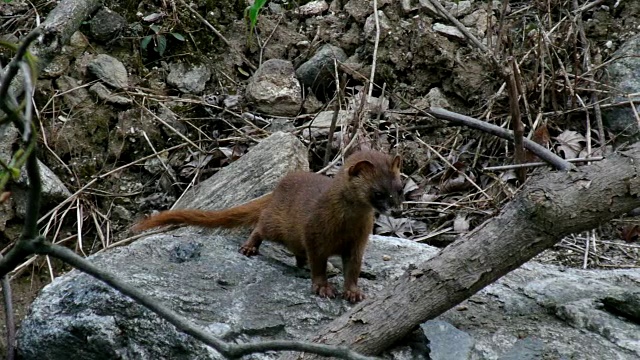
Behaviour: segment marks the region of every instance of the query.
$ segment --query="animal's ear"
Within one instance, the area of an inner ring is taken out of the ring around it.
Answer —
[[[374,166],[370,161],[366,160],[362,160],[353,165],[349,167],[348,172],[349,176],[351,177],[358,176],[365,172],[372,171],[374,170]]]
[[[398,155],[397,155],[393,158],[391,168],[394,173],[400,173],[401,164],[402,160],[400,156]]]

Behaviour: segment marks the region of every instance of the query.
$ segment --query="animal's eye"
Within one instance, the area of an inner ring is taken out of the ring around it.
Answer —
[[[385,195],[383,192],[379,191],[375,191],[374,193],[374,197],[378,199],[382,199],[386,196]]]

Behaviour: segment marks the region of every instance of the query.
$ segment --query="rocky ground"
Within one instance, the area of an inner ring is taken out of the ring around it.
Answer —
[[[638,139],[637,122],[624,94],[640,92],[636,79],[640,66],[633,56],[640,50],[640,2],[526,2],[443,1],[447,13],[459,22],[457,26],[428,0],[379,0],[377,18],[371,1],[360,0],[298,3],[270,1],[261,10],[253,29],[245,15],[245,2],[206,1],[182,2],[107,2],[86,19],[41,75],[34,96],[42,135],[40,159],[50,170],[43,231],[49,239],[88,254],[136,240],[126,231],[134,219],[150,211],[169,207],[188,189],[239,158],[274,131],[294,133],[308,148],[311,169],[331,174],[345,149],[363,146],[402,152],[406,202],[402,217],[378,219],[376,231],[442,247],[491,216],[518,191],[514,169],[482,170],[491,166],[513,164],[513,146],[496,137],[424,116],[419,110],[435,105],[510,128],[513,114],[500,68],[493,63],[492,57],[504,64],[511,55],[517,64],[521,114],[527,135],[565,158],[596,156]],[[584,234],[576,234],[540,256],[541,261],[583,268],[640,268],[639,222],[632,214]],[[16,43],[60,3],[13,0],[0,5],[0,37]],[[69,269],[46,259],[33,259],[15,274],[17,311],[20,315],[41,284]],[[24,212],[19,186],[13,187],[14,197],[0,205],[0,244],[5,252],[19,233]],[[16,135],[0,127],[0,155],[9,153]],[[480,49],[460,30],[465,27],[486,49]],[[1,50],[0,63],[6,64],[13,53]],[[373,70],[375,86],[367,86]],[[332,120],[337,130],[329,137]],[[605,124],[598,125],[599,111]]]

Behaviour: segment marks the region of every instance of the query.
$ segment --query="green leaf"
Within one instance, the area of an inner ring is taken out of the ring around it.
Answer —
[[[150,35],[146,36],[141,40],[141,41],[140,45],[143,50],[147,50],[147,48],[152,38],[152,36]]]
[[[185,41],[185,39],[183,35],[179,33],[170,33],[170,35],[171,35],[176,39],[180,41]]]
[[[10,168],[11,174],[11,176],[14,181],[18,181],[18,180],[20,177],[20,169],[18,168]]]
[[[165,52],[167,43],[166,37],[159,35],[157,38],[157,44],[156,49],[157,53],[161,56],[163,56],[164,52]]]
[[[249,18],[251,26],[250,27],[250,28],[252,32],[255,25],[256,25],[259,12],[264,6],[266,4],[267,0],[256,0],[253,5],[249,8]]]
[[[157,25],[153,24],[148,27],[155,32],[157,34],[159,34],[161,31],[160,27]]]
[[[243,75],[247,77],[250,77],[251,75],[243,69],[241,67],[237,67],[238,72],[239,72]]]

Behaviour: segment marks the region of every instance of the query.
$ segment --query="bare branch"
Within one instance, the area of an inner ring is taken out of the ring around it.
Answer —
[[[433,107],[428,110],[421,111],[439,119],[448,121],[458,125],[462,125],[483,131],[488,133],[508,140],[513,141],[514,137],[512,132],[497,126],[471,117],[459,114],[441,108]],[[551,164],[559,170],[574,170],[575,166],[554,154],[542,146],[528,139],[524,138],[524,147],[528,150],[532,152],[540,158]]]

